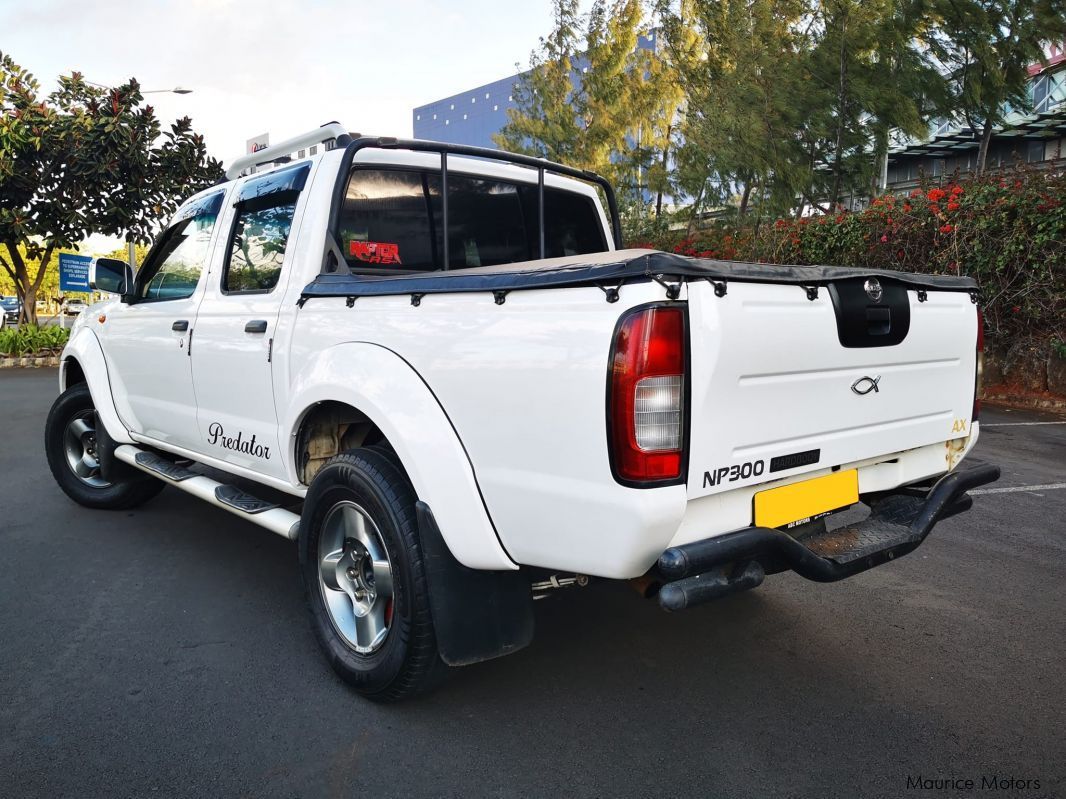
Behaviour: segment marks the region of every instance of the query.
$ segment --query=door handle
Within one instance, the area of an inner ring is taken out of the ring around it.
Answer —
[[[189,323],[188,320],[178,320],[173,322],[172,327],[172,331],[181,332],[187,331],[189,327]]]
[[[247,322],[244,329],[248,333],[265,333],[267,330],[267,320],[252,320]]]

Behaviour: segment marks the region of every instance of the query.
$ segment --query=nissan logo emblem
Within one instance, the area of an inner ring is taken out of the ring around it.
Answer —
[[[874,302],[879,302],[883,294],[883,290],[879,281],[875,278],[870,278],[865,281],[864,288],[867,295]]]
[[[879,381],[882,377],[878,375],[874,377],[864,376],[856,380],[851,386],[851,390],[858,395],[865,395],[872,392],[879,393]]]

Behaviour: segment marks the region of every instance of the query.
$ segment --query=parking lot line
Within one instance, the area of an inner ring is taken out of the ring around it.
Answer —
[[[1066,424],[1066,421],[1039,421],[1037,422],[1027,422],[1005,423],[989,423],[980,425],[982,428],[989,427],[1016,426],[1029,426],[1052,425],[1061,425]]]
[[[977,489],[967,492],[972,495],[1004,493],[1028,491],[1051,490],[1066,488],[1066,482],[1062,483],[1022,486],[1005,487],[985,489]]]

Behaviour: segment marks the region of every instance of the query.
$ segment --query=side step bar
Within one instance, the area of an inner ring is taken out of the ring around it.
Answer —
[[[294,540],[298,537],[300,516],[295,513],[254,497],[234,486],[221,483],[204,475],[200,475],[175,464],[163,457],[131,445],[117,446],[114,453],[116,458],[144,472],[162,479],[169,484],[290,540]]]

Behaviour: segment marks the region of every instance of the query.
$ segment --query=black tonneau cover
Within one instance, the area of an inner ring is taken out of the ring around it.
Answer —
[[[892,280],[917,289],[972,292],[978,287],[972,278],[941,275],[904,273],[890,270],[827,266],[776,265],[689,257],[645,249],[629,249],[612,252],[448,271],[377,275],[355,274],[322,274],[304,288],[301,300],[317,297],[352,297],[469,292],[505,292],[527,289],[582,286],[597,286],[606,289],[625,283],[658,279],[669,282],[697,280],[750,282],[815,286],[854,277],[875,277]]]

